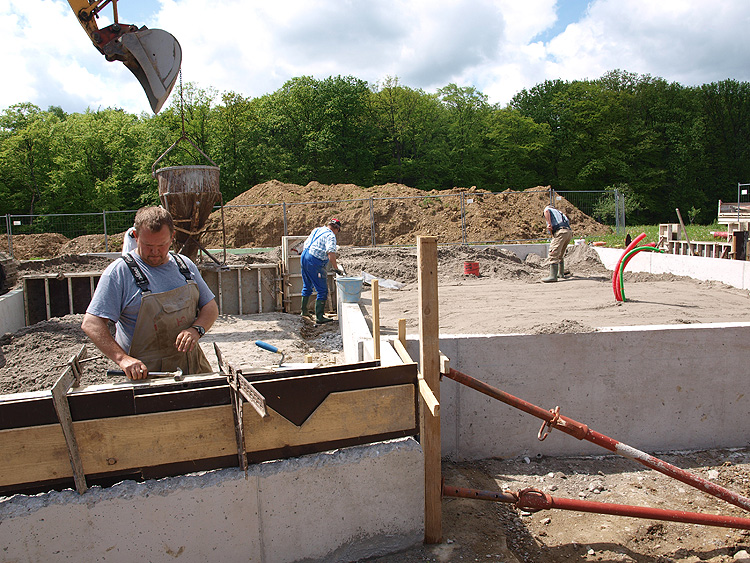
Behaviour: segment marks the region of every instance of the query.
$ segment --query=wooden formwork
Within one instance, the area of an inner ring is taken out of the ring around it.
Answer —
[[[59,419],[52,391],[0,396],[0,494],[56,489],[73,486],[73,457],[79,458],[86,483],[106,484],[126,479],[154,478],[216,468],[238,466],[238,448],[228,376],[223,374],[187,377],[182,381],[160,379],[74,389],[62,394],[69,408],[75,453],[64,433],[65,421]],[[263,397],[267,416],[260,417],[251,403],[241,400],[243,433],[250,438],[239,447],[247,462],[254,463],[417,434],[417,364],[380,367],[379,361],[302,370],[254,373],[247,376],[254,390]]]

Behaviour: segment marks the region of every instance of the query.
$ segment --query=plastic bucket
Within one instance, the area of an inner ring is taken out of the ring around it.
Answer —
[[[464,275],[470,275],[479,276],[479,263],[472,261],[464,261]]]
[[[363,277],[344,277],[340,276],[336,277],[337,289],[341,298],[343,303],[358,303],[360,298],[363,284]]]

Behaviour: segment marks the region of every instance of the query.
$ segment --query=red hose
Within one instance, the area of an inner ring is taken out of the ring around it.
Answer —
[[[641,240],[646,237],[645,231],[637,237],[628,245],[618,261],[616,266],[613,272],[612,282],[613,290],[615,297],[617,301],[622,301],[619,286],[619,273],[620,265],[626,254],[631,250],[636,247]]]

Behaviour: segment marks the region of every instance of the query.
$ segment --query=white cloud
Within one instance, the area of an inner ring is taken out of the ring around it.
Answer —
[[[592,0],[583,14],[566,26],[556,20],[564,13],[554,0],[330,0],[284,0],[273,2],[229,0],[214,6],[202,0],[163,0],[159,3],[131,0],[120,5],[121,20],[169,31],[179,40],[183,50],[183,80],[224,92],[230,90],[251,98],[275,91],[293,77],[310,75],[320,79],[332,75],[350,75],[374,83],[388,76],[398,76],[402,84],[431,91],[453,82],[461,86],[473,86],[488,95],[491,102],[506,103],[516,93],[548,79],[596,78],[613,68],[662,77],[690,85],[726,79],[750,80],[750,51],[743,46],[743,33],[750,23],[750,4],[744,0]],[[132,112],[151,111],[139,83],[121,63],[109,63],[92,46],[65,0],[10,0],[0,7],[1,44],[8,81],[0,91],[0,109],[19,102],[32,102],[43,108],[56,104],[71,112],[113,106]],[[537,39],[552,28],[564,30],[545,44]],[[131,14],[148,14],[149,21],[134,21]]]

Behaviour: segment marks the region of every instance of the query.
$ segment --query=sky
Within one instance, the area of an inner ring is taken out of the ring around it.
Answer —
[[[750,50],[743,35],[750,26],[750,2],[743,0],[281,0],[270,2],[235,0],[209,4],[204,0],[120,0],[117,5],[120,22],[164,30],[176,37],[182,48],[182,80],[222,93],[231,92],[252,98],[276,91],[292,78],[308,75],[320,80],[332,76],[353,76],[374,85],[389,77],[397,77],[401,85],[430,92],[452,83],[474,88],[488,96],[489,102],[505,106],[516,93],[549,79],[594,79],[616,69],[663,78],[689,86],[731,79],[750,82]],[[152,113],[145,94],[136,78],[120,62],[108,62],[92,45],[66,0],[1,0],[0,15],[3,79],[0,89],[0,112],[17,103],[31,102],[43,109],[57,105],[69,113],[114,107],[133,113]],[[112,8],[106,6],[98,22],[100,28],[112,23]]]

